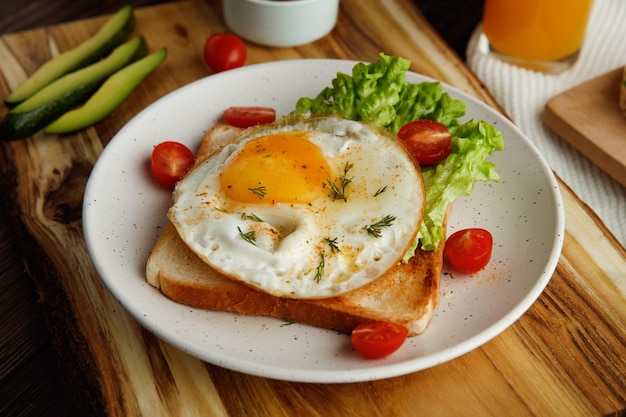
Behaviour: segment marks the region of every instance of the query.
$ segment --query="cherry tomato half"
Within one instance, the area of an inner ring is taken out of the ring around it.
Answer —
[[[469,274],[477,272],[485,267],[488,263],[491,257],[493,243],[493,239],[491,233],[485,229],[477,228],[470,228],[454,232],[446,241],[444,251],[451,265],[460,272]]]
[[[241,67],[245,64],[247,54],[247,50],[244,42],[237,35],[226,33],[218,33],[211,36],[206,40],[203,51],[204,60],[208,68],[214,72],[220,72],[231,69]]]
[[[408,333],[408,329],[398,324],[380,321],[371,321],[359,325],[351,332],[351,340],[355,349],[366,358],[375,359],[381,358],[389,355],[399,349],[407,338]]]
[[[158,183],[162,186],[169,189],[173,189],[175,185],[188,171],[194,163],[195,159],[191,150],[181,143],[171,141],[167,141],[159,144],[153,149],[151,159],[151,168],[153,176]]]
[[[230,107],[224,111],[223,117],[228,124],[236,127],[245,128],[260,124],[273,122],[276,118],[275,109],[268,107]]]
[[[442,124],[438,122],[430,120],[417,120],[408,123],[401,128],[397,135],[405,144],[419,164],[425,166],[432,165],[441,161],[447,157],[451,151],[451,135],[446,127]]]

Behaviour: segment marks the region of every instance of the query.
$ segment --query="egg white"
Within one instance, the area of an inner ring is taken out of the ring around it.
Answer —
[[[232,278],[274,295],[291,298],[323,298],[335,296],[360,287],[374,280],[398,262],[415,238],[424,210],[424,187],[420,169],[401,143],[393,137],[363,124],[333,116],[287,118],[272,124],[246,130],[238,143],[229,144],[216,154],[199,164],[177,185],[173,195],[174,201],[168,215],[181,237],[194,252],[215,269]],[[345,173],[351,180],[346,189],[346,201],[332,199],[327,194],[309,203],[239,203],[228,198],[220,187],[219,174],[246,142],[261,136],[281,132],[297,132],[308,131],[308,139],[320,148],[335,176]],[[378,228],[379,237],[372,236],[366,228],[390,216],[394,218],[387,226]]]

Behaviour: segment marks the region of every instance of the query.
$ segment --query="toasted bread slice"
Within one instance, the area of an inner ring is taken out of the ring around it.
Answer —
[[[400,263],[372,282],[362,287],[336,297],[311,300],[279,298],[255,289],[220,274],[199,258],[180,238],[174,226],[170,224],[158,241],[149,257],[146,268],[147,281],[173,301],[200,308],[251,315],[271,316],[349,333],[359,323],[374,320],[379,320],[397,323],[407,328],[410,336],[422,333],[430,322],[439,299],[439,285],[443,259],[443,242],[437,250],[428,252],[418,249],[415,256],[408,263]],[[198,152],[198,161],[203,159],[225,144],[237,137],[239,129],[219,124],[206,134]]]

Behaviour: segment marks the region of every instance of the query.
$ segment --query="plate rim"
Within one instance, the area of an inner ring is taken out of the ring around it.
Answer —
[[[195,88],[200,83],[218,82],[221,77],[236,77],[259,69],[281,66],[287,67],[304,63],[308,65],[350,66],[363,61],[337,59],[307,58],[267,62],[249,65],[238,69],[201,78],[182,86],[159,98],[139,112],[124,125],[105,147],[98,157],[90,174],[85,189],[83,204],[83,229],[89,255],[98,275],[113,296],[121,305],[140,325],[179,349],[200,359],[238,372],[275,379],[297,382],[328,383],[344,383],[368,381],[398,376],[423,370],[451,360],[470,352],[486,343],[504,331],[522,316],[539,297],[549,282],[556,268],[563,244],[565,226],[563,202],[558,183],[554,174],[535,146],[516,125],[503,115],[483,102],[467,93],[446,83],[416,72],[408,71],[412,75],[427,81],[435,81],[440,82],[445,91],[454,93],[491,114],[522,138],[536,157],[551,188],[551,198],[555,205],[555,224],[556,232],[544,271],[533,284],[523,299],[503,317],[496,321],[484,330],[458,344],[428,355],[401,362],[386,364],[377,361],[371,362],[372,367],[347,370],[313,372],[309,369],[277,368],[231,358],[225,361],[202,352],[192,346],[187,346],[165,334],[163,328],[149,321],[143,320],[135,306],[130,305],[110,287],[110,282],[105,278],[106,272],[98,260],[100,255],[95,253],[94,242],[89,217],[91,212],[90,203],[93,196],[97,195],[95,187],[97,177],[108,155],[124,137],[127,130],[161,104],[176,94],[184,94],[186,90]]]

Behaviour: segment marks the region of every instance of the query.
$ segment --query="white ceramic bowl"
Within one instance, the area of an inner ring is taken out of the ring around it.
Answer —
[[[336,23],[340,0],[223,0],[223,11],[226,24],[236,34],[249,41],[267,46],[284,47],[296,46],[312,42],[324,36],[332,30]]]

